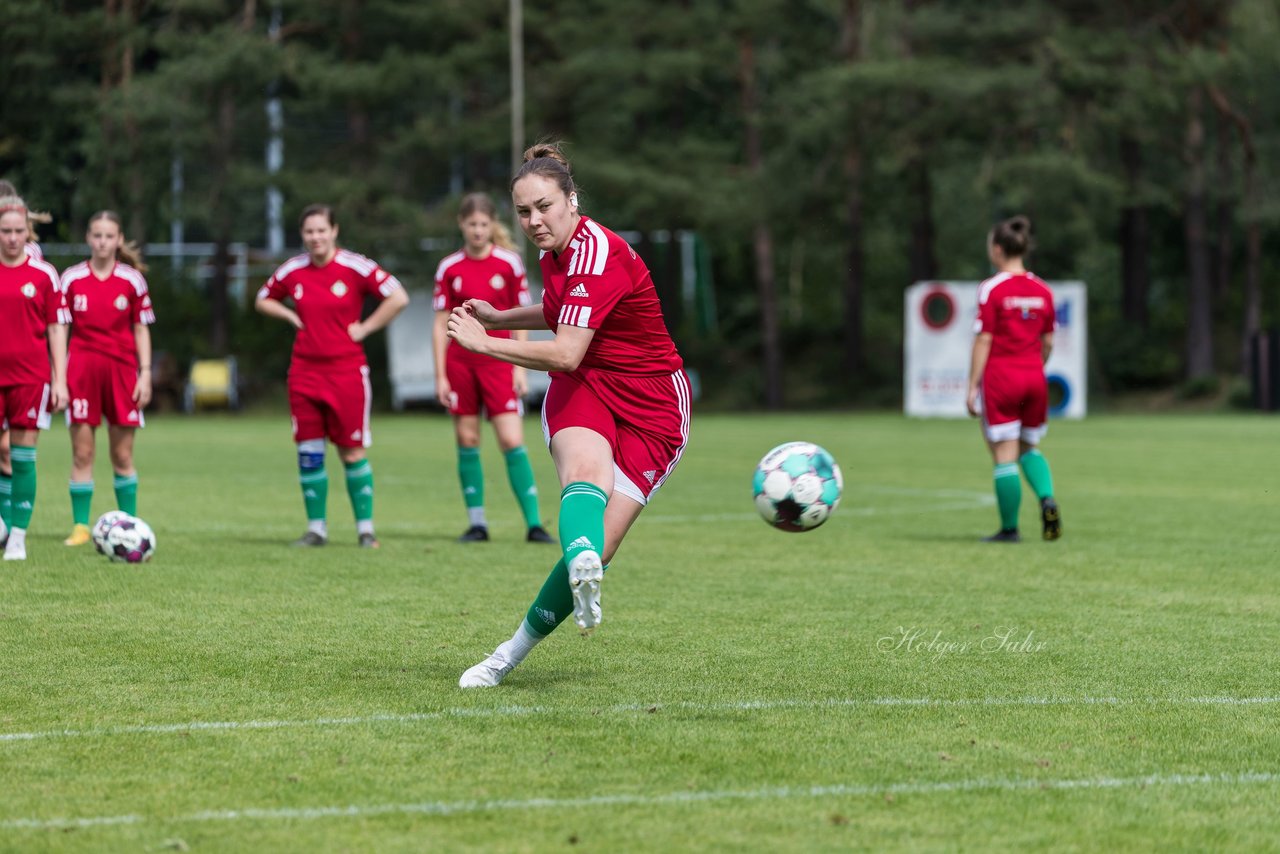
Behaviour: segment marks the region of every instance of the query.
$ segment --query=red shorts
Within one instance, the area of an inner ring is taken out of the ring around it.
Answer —
[[[992,442],[1019,439],[1031,445],[1037,444],[1047,430],[1048,393],[1045,375],[1041,367],[1011,367],[999,366],[993,370],[989,365],[982,378],[982,418],[985,436]]]
[[[373,443],[369,426],[372,395],[368,365],[336,367],[325,372],[291,369],[288,380],[288,394],[295,442],[327,438],[338,447],[368,447]]]
[[[451,347],[446,358],[446,373],[452,392],[448,408],[452,415],[479,415],[482,407],[490,420],[496,415],[506,413],[523,414],[522,400],[514,391],[513,373],[514,367],[510,364],[494,359],[479,360],[453,357]]]
[[[592,369],[580,369],[572,374],[554,373],[542,410],[544,435],[548,444],[558,431],[567,427],[586,427],[604,436],[612,447],[615,469],[615,490],[645,505],[676,466],[688,441],[691,394],[689,382],[682,370],[669,375],[639,377]]]
[[[6,385],[0,386],[0,417],[5,429],[48,429],[51,423],[51,415],[49,409],[51,390],[49,383],[36,384]]]
[[[143,413],[132,400],[138,377],[137,369],[117,359],[89,351],[77,351],[70,354],[67,367],[69,399],[66,423],[99,426],[104,416],[110,425],[129,427],[144,427]]]

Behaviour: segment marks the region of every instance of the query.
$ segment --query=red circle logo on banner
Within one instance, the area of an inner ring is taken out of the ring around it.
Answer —
[[[924,295],[920,305],[921,318],[926,327],[935,330],[941,330],[950,325],[955,315],[955,303],[953,298],[947,290],[941,285],[936,285]]]

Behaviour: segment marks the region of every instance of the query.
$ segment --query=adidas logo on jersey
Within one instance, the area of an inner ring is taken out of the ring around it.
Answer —
[[[361,430],[353,431],[350,437],[352,441],[361,440]]]
[[[127,416],[127,420],[132,421],[139,421],[139,416],[137,410],[131,410]]]
[[[556,614],[548,609],[537,607],[535,607],[535,611],[541,619],[550,625],[556,625],[558,621]]]
[[[38,414],[35,408],[28,409],[27,416],[29,418],[37,418]]]
[[[578,298],[588,298],[589,295],[585,287],[582,283],[577,283],[567,296]]]
[[[507,401],[504,408],[507,410],[515,410],[519,407],[515,398],[512,398]]]
[[[646,479],[651,486],[653,484],[657,473],[656,470],[649,470],[642,473]]]
[[[583,536],[572,541],[568,548],[571,549],[581,548],[594,550],[594,545],[587,537]]]

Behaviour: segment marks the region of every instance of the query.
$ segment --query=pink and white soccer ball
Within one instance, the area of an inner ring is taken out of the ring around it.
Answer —
[[[113,522],[107,531],[104,541],[106,554],[113,561],[131,563],[141,563],[150,559],[154,553],[156,542],[154,533],[147,523],[136,517],[125,515]]]
[[[91,531],[92,540],[96,550],[101,554],[107,555],[106,536],[111,527],[117,520],[129,516],[121,510],[111,510],[101,515],[93,525]]]

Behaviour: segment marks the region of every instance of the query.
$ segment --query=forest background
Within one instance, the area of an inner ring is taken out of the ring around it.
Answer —
[[[523,78],[523,141],[565,139],[586,212],[616,230],[628,230],[653,270],[670,326],[709,403],[730,407],[896,405],[901,398],[903,289],[919,279],[978,280],[990,273],[983,240],[995,220],[1025,212],[1037,226],[1032,268],[1047,280],[1080,279],[1089,286],[1091,388],[1096,399],[1149,388],[1247,399],[1254,337],[1280,322],[1280,50],[1280,7],[1272,0],[1001,2],[962,0],[639,0],[630,3],[498,0],[0,0],[5,47],[0,56],[0,172],[53,219],[41,239],[77,245],[93,210],[115,208],[143,247],[183,242],[187,257],[149,256],[158,315],[156,345],[181,367],[197,356],[236,354],[250,392],[280,383],[289,355],[280,330],[250,310],[255,287],[297,246],[296,213],[313,200],[336,205],[344,245],[378,260],[414,288],[429,288],[437,261],[459,243],[453,217],[463,191],[488,190],[509,211],[514,55]],[[687,290],[687,264],[667,236],[692,234],[698,289]],[[283,213],[285,247],[272,237],[272,204]],[[522,34],[513,52],[512,25],[517,10]],[[78,258],[50,256],[60,268]]]

